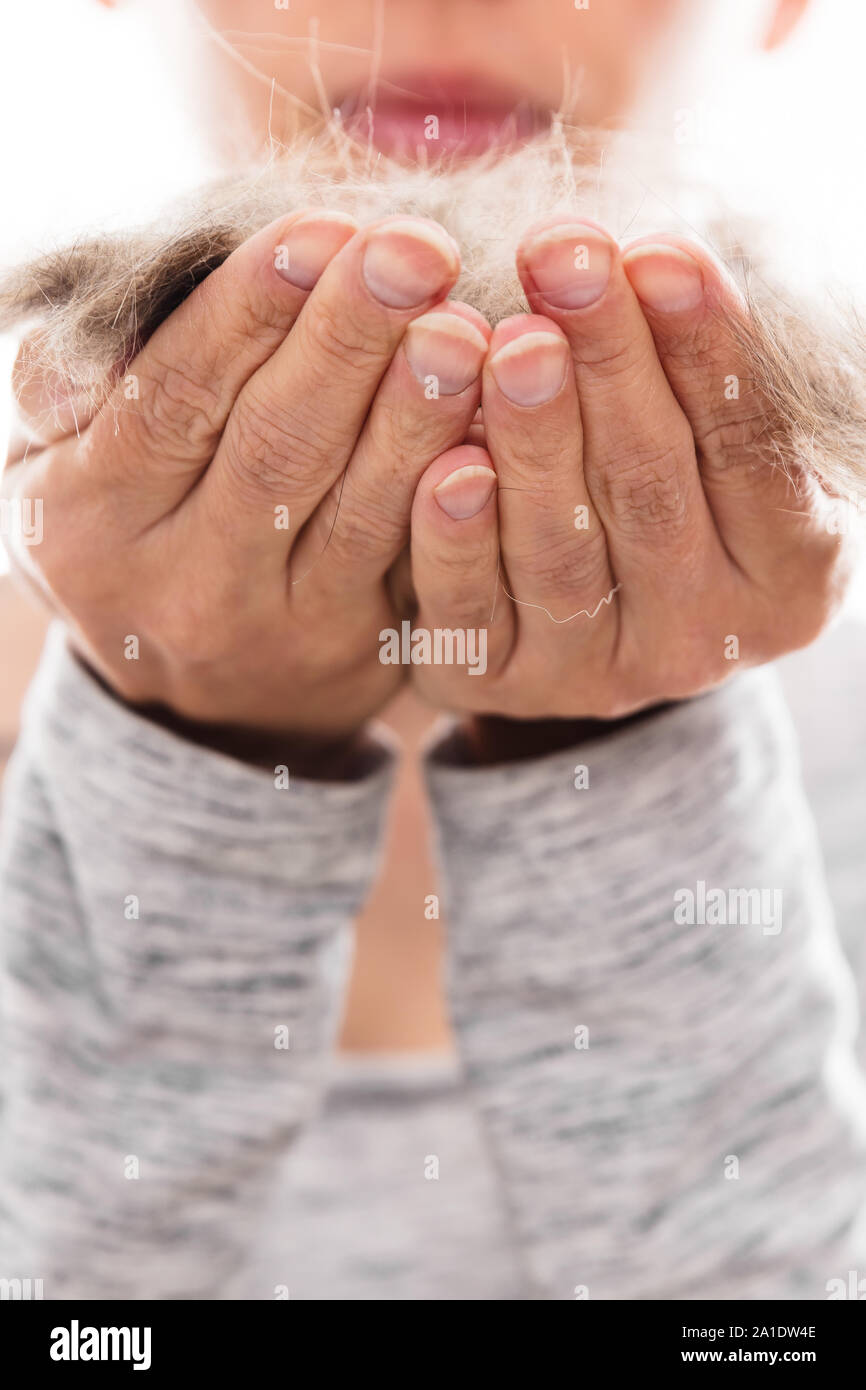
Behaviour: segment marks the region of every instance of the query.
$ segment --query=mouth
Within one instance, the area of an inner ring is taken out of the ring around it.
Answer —
[[[367,88],[346,95],[337,107],[344,129],[356,139],[393,158],[417,161],[432,160],[442,156],[472,158],[487,152],[517,147],[549,130],[553,113],[529,100],[524,93],[493,84],[479,76],[468,73],[464,75],[413,74],[400,77],[381,78],[372,92]]]

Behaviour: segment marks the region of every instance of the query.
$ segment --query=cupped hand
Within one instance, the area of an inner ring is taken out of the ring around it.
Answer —
[[[484,370],[482,417],[463,444],[436,459],[419,483],[412,515],[412,569],[420,630],[486,630],[486,667],[439,663],[412,667],[420,689],[436,704],[523,719],[618,718],[653,705],[700,694],[742,667],[762,663],[813,640],[838,607],[850,572],[853,550],[830,521],[832,502],[792,458],[778,467],[779,432],[770,407],[750,380],[735,324],[749,312],[737,288],[708,252],[678,237],[647,239],[622,250],[602,228],[557,218],[532,229],[518,250],[518,266],[532,311],[496,326]]]
[[[246,242],[181,304],[119,375],[110,403],[88,419],[85,404],[62,399],[45,378],[30,376],[33,348],[23,354],[18,374],[22,438],[3,477],[6,498],[43,506],[42,543],[13,545],[16,566],[69,624],[74,645],[109,686],[129,701],[196,724],[334,739],[350,734],[382,706],[406,671],[379,662],[378,631],[397,620],[387,573],[407,542],[413,490],[426,465],[464,437],[480,400],[480,372],[491,330],[468,306],[442,302],[458,277],[459,252],[441,228],[420,218],[388,218],[360,230],[349,216],[309,210],[273,224]]]

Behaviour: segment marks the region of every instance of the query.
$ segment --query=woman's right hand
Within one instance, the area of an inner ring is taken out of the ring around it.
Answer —
[[[36,350],[24,348],[16,373],[21,431],[3,478],[5,497],[42,505],[42,543],[11,545],[14,565],[68,623],[74,646],[105,681],[129,703],[160,709],[185,723],[329,741],[351,736],[385,702],[406,672],[379,662],[379,631],[398,622],[387,573],[407,543],[414,488],[429,463],[465,437],[480,400],[480,374],[491,330],[467,305],[442,302],[459,275],[458,249],[440,226],[417,218],[390,217],[361,230],[346,215],[312,210],[282,219],[249,239],[189,296],[120,373],[111,400],[91,419],[81,418],[81,403],[52,401],[46,380],[27,371]]]

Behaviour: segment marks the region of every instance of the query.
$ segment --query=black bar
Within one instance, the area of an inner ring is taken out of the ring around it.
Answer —
[[[440,1355],[444,1375],[458,1372],[458,1346],[475,1347],[472,1362],[486,1373],[519,1352],[516,1375],[527,1357],[533,1381],[547,1378],[561,1355],[577,1376],[598,1369],[664,1376],[672,1371],[700,1375],[705,1369],[765,1373],[795,1367],[825,1376],[843,1370],[860,1378],[866,1320],[864,1299],[842,1297],[824,1302],[596,1302],[575,1300],[565,1317],[545,1324],[540,1340],[534,1318],[516,1340],[513,1326],[499,1335],[470,1311],[458,1316],[459,1344],[443,1336],[442,1311],[433,1323],[428,1312],[419,1331],[389,1323],[389,1330],[376,1329],[375,1307],[365,1303],[364,1324],[334,1306],[323,1317],[302,1301],[244,1302],[46,1302],[9,1299],[0,1302],[0,1331],[5,1369],[48,1374],[51,1379],[132,1375],[134,1383],[158,1383],[180,1374],[242,1376],[258,1390],[263,1374],[277,1374],[289,1384],[313,1361],[321,1373],[333,1372],[335,1350],[353,1361],[357,1373],[378,1374],[387,1362],[403,1377],[414,1378],[417,1353],[427,1376]]]

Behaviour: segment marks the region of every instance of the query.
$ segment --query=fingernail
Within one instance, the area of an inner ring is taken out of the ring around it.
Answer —
[[[275,248],[275,268],[282,278],[299,288],[307,290],[313,287],[332,258],[357,230],[357,223],[347,214],[323,210],[303,217],[290,228],[283,243]]]
[[[466,389],[480,374],[487,348],[487,342],[480,330],[466,320],[453,314],[433,311],[412,321],[405,334],[405,353],[414,374],[421,383],[428,387],[432,378],[438,395],[455,395]]]
[[[542,232],[523,249],[522,258],[538,292],[551,304],[561,309],[576,309],[586,307],[600,298],[608,283],[612,261],[612,242],[596,229],[584,224],[571,224],[552,227]]]
[[[385,306],[393,308],[409,308],[420,304],[433,295],[444,293],[453,283],[459,271],[459,256],[456,246],[444,231],[428,224],[408,220],[388,223],[370,234],[363,260],[363,277],[370,292]]]
[[[434,488],[434,494],[440,507],[451,518],[456,520],[472,518],[480,512],[489,500],[495,488],[497,479],[494,470],[481,465],[467,465],[456,470]]]
[[[629,280],[639,299],[651,309],[664,312],[677,312],[696,308],[702,301],[704,293],[703,277],[699,264],[693,257],[676,247],[663,244],[638,246],[625,255],[623,261]]]
[[[499,349],[491,359],[490,367],[500,391],[512,402],[523,407],[537,406],[554,398],[565,380],[569,351],[568,343],[563,337],[549,332],[538,331],[522,334]]]

